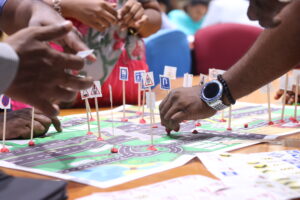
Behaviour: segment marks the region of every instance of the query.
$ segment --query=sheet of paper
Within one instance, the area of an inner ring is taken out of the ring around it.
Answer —
[[[296,196],[300,196],[300,151],[295,150],[293,151],[287,151],[273,152],[249,154],[231,154],[227,153],[217,154],[212,153],[210,154],[199,154],[198,156],[209,171],[227,184],[234,186],[243,185],[248,183],[272,190],[278,193],[281,191],[291,198]],[[272,182],[272,184],[268,183]]]
[[[239,187],[231,187],[224,184],[223,182],[198,175],[192,175],[190,176],[186,176],[150,185],[123,191],[114,192],[106,193],[96,193],[89,196],[77,199],[78,200],[110,199],[113,200],[168,200],[193,200],[197,199],[214,200],[252,200],[256,199],[271,200],[282,200],[287,199],[285,194],[272,191],[268,191],[266,188],[260,187],[256,187],[248,184],[246,185],[242,185]]]

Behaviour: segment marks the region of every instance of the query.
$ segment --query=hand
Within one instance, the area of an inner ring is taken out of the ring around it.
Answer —
[[[136,0],[128,0],[125,4],[119,11],[119,22],[120,24],[122,29],[127,28],[135,28],[138,32],[141,27],[144,24],[148,21],[148,18],[146,14],[145,16],[145,11],[141,3]]]
[[[285,103],[291,105],[295,103],[295,94],[296,88],[294,84],[293,89],[293,91],[287,91],[286,95],[286,99]],[[274,98],[276,100],[278,100],[283,96],[284,90],[281,89],[277,91]],[[300,100],[300,93],[298,96],[298,104]]]
[[[57,38],[62,37],[68,33],[72,28],[72,24],[68,22],[63,24],[43,27],[32,27],[24,29],[9,37],[5,42],[12,46],[12,47],[17,53],[20,59],[18,72],[12,84],[7,90],[5,94],[16,100],[29,104],[40,110],[48,116],[52,117],[58,115],[58,109],[52,104],[56,101],[67,101],[75,96],[77,91],[91,87],[92,83],[92,78],[81,78],[65,73],[65,69],[80,70],[83,66],[83,59],[77,56],[59,52],[50,48],[46,42],[50,41]]]
[[[30,137],[31,131],[31,127],[32,111],[30,108],[26,108],[21,110],[9,112],[7,114],[7,120],[6,139],[29,139]],[[47,133],[51,124],[53,124],[57,131],[60,132],[62,131],[60,121],[56,118],[58,117],[50,118],[44,115],[39,111],[35,111],[34,122],[34,137],[38,137],[43,135]],[[1,113],[0,116],[0,128],[2,131],[3,125],[3,113]],[[1,131],[0,135],[2,140],[2,134],[3,132]]]
[[[61,23],[64,23],[65,21],[57,12],[47,5],[41,2],[36,1],[38,2],[33,3],[34,8],[29,22],[29,26],[44,26],[53,25]],[[84,43],[81,39],[81,35],[74,26],[72,30],[72,31],[69,32],[62,37],[60,38],[56,38],[56,42],[58,43],[64,48],[65,52],[73,53],[74,54],[80,51],[84,51],[89,49]],[[76,14],[81,17],[80,13],[81,14],[83,9],[81,5],[79,5],[73,1],[72,5],[76,5],[74,7],[78,9],[78,14],[76,10]],[[95,61],[96,57],[93,55],[91,55],[87,57],[90,61]],[[86,0],[84,1],[78,1],[81,2],[91,2]],[[91,18],[87,21],[93,21]],[[86,16],[87,20],[88,16]],[[66,0],[62,1],[65,2]]]
[[[111,3],[107,2],[104,0],[64,0],[61,4],[64,16],[68,17],[72,17],[77,19],[83,23],[91,27],[100,31],[101,32],[106,31],[104,30],[117,22],[117,12],[115,9],[117,5],[115,3]]]
[[[200,98],[200,94],[201,86],[196,86],[189,88],[182,88],[176,89],[171,91],[167,97],[163,100],[159,107],[160,110],[161,124],[166,127],[167,131],[175,130],[173,131],[179,131],[180,127],[180,123],[185,120],[194,120],[206,118],[213,116],[217,112],[211,108],[204,102]]]
[[[281,22],[281,20],[276,16],[287,3],[283,3],[278,1],[279,0],[250,0],[250,4],[248,10],[248,17],[252,20],[258,20],[261,26],[265,27],[266,28],[270,28],[278,26]]]

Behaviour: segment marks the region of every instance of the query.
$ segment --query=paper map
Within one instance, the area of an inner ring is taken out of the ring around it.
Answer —
[[[155,111],[156,123],[159,128],[151,129],[149,124],[139,124],[140,117],[135,113],[139,108],[132,106],[126,106],[126,115],[130,122],[121,122],[122,115],[122,107],[114,109],[114,123],[115,137],[112,136],[112,123],[110,111],[100,112],[102,135],[105,141],[97,141],[97,122],[91,122],[91,130],[96,134],[91,136],[86,135],[87,131],[86,114],[61,117],[64,130],[62,133],[55,133],[53,127],[45,138],[35,138],[35,147],[27,147],[27,141],[21,140],[7,141],[7,145],[12,152],[0,154],[0,166],[11,168],[16,168],[37,173],[48,175],[104,188],[113,186],[169,169],[183,165],[200,153],[209,152],[226,152],[258,143],[262,139],[284,135],[298,132],[299,124],[289,122],[289,117],[293,112],[293,107],[287,107],[286,123],[278,124],[280,117],[280,108],[272,107],[275,125],[267,126],[267,107],[263,105],[240,103],[233,107],[232,132],[226,131],[227,123],[219,123],[220,114],[205,120],[200,120],[201,127],[195,127],[195,121],[188,121],[181,124],[181,132],[173,133],[168,137],[165,132],[165,128],[160,125],[158,110]],[[151,130],[153,131],[154,139],[154,144],[158,151],[149,151]],[[114,145],[120,152],[116,154],[109,152]],[[148,108],[146,109],[145,120],[150,123]],[[249,124],[248,128],[244,128],[243,123]],[[198,134],[191,133],[197,128]]]

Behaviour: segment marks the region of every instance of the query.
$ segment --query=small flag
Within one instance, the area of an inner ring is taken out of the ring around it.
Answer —
[[[3,109],[11,109],[11,99],[8,97],[4,95],[0,95],[0,108]]]
[[[89,90],[90,95],[89,98],[95,98],[102,97],[101,85],[100,81],[94,81],[94,84],[93,85]]]
[[[165,76],[160,75],[160,88],[163,90],[169,90],[171,89],[171,85],[170,78]]]
[[[123,81],[128,81],[128,68],[126,67],[120,67],[120,70],[119,79]]]
[[[137,83],[141,83],[142,81],[142,77],[144,72],[145,74],[145,70],[140,70],[138,71],[134,71],[134,81],[137,85]]]
[[[191,74],[186,73],[184,74],[183,87],[192,87],[193,83],[193,75]]]
[[[176,79],[177,67],[167,66],[165,66],[164,71],[164,76],[169,77],[171,80],[175,80]]]
[[[209,71],[209,78],[210,80],[214,80],[217,79],[218,74],[219,75],[223,75],[226,71],[218,69],[212,68],[210,68]]]
[[[208,83],[209,77],[207,75],[203,74],[200,73],[200,81],[199,85],[204,85],[207,81]]]
[[[90,96],[89,89],[85,89],[87,90],[81,90],[80,92],[82,101],[83,100],[90,98]]]
[[[143,81],[144,87],[151,87],[155,85],[154,81],[154,77],[153,72],[147,72],[143,74]]]
[[[150,109],[155,109],[155,107],[156,97],[154,92],[146,92],[146,100],[147,108]]]

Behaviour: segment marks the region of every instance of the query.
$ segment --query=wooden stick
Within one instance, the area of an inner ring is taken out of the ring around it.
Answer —
[[[138,83],[138,112],[140,112],[141,108],[141,83]]]
[[[270,124],[272,122],[271,111],[271,99],[270,95],[271,97],[270,92],[270,84],[267,84],[267,92],[268,106],[268,119]]]
[[[89,116],[89,118],[88,116],[89,120],[93,119],[91,108],[89,101],[87,99],[87,112]]]
[[[31,132],[30,139],[32,142],[33,138],[34,126],[34,117],[35,109],[36,108],[32,107],[32,112],[31,125]]]
[[[298,102],[299,88],[299,77],[298,75],[296,79],[296,83],[295,98],[295,104],[294,117],[297,122],[297,112]]]
[[[150,91],[149,95],[150,94],[149,96],[150,100],[149,104],[150,102],[150,120],[151,136],[151,143],[152,147],[154,145],[153,134],[153,129],[154,117],[152,105],[153,105],[152,98],[152,91],[150,86],[149,88],[149,93]]]
[[[143,90],[143,95],[142,108],[142,119],[144,119],[145,106],[146,94],[146,90]]]
[[[98,99],[99,98],[95,97],[95,105],[97,117],[98,132],[98,137],[101,138],[101,134],[100,123],[99,108],[98,103]]]
[[[89,134],[91,132],[90,125],[89,112],[88,107],[89,105],[87,97],[85,100],[86,108],[87,118],[88,132]]]
[[[3,137],[2,135],[3,139],[3,142],[2,140],[3,144],[2,143],[3,147],[4,148],[5,148],[6,134],[6,123],[7,119],[6,121],[7,117],[7,109],[4,109],[4,113],[3,128]]]
[[[127,118],[126,117],[125,115],[125,111],[126,97],[126,91],[125,82],[123,79],[122,83],[123,95],[123,119]]]
[[[114,132],[114,122],[113,107],[113,98],[111,85],[109,85],[110,100],[111,106],[111,116],[112,120],[111,118],[112,122],[112,135],[114,136],[115,135]]]
[[[285,121],[284,120],[285,110],[286,98],[288,83],[288,74],[286,74],[285,85],[285,87],[282,99],[282,109],[281,118],[281,122]]]
[[[228,125],[228,130],[229,130],[233,129],[231,128],[232,114],[232,105],[230,105],[229,108],[229,112]]]

